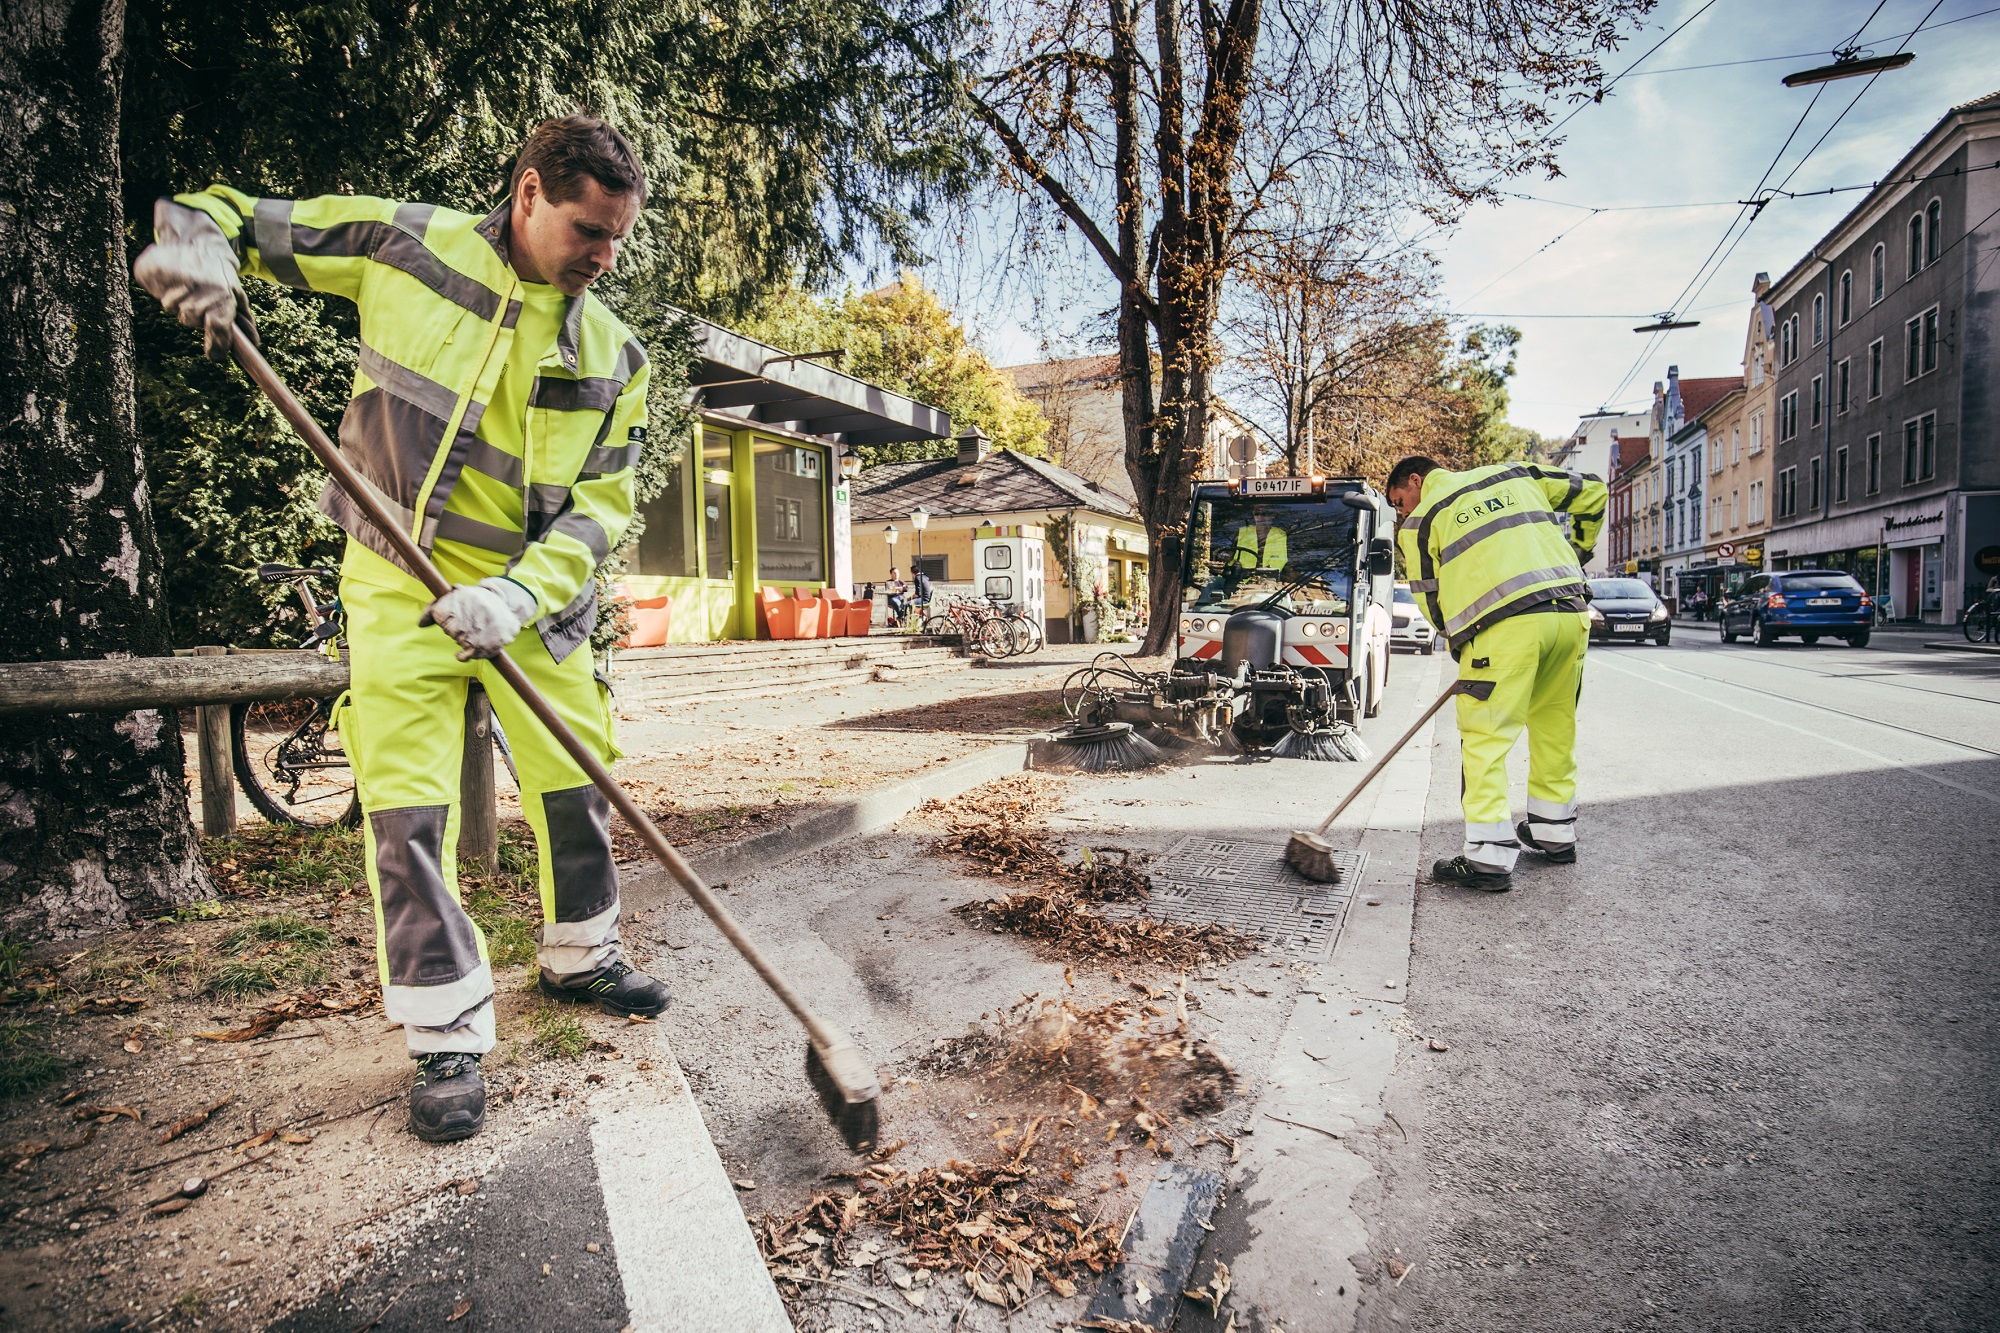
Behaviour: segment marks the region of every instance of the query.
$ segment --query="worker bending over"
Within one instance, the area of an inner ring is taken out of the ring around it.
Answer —
[[[617,758],[607,695],[585,646],[598,616],[593,570],[619,542],[633,511],[633,469],[646,435],[647,359],[638,341],[588,289],[610,271],[645,199],[645,176],[630,143],[605,121],[578,115],[543,123],[521,147],[508,199],[483,219],[434,205],[341,195],[295,200],[252,196],[221,185],[156,204],[156,239],[135,264],[136,278],[185,324],[205,329],[210,356],[227,360],[232,321],[251,327],[239,273],[352,300],[359,310],[359,366],[338,436],[344,452],[455,587],[434,601],[346,495],[330,484],[319,504],[348,534],[340,588],[351,653],[351,689],[338,723],[362,799],[384,1003],[419,1067],[409,1101],[412,1132],[432,1143],[467,1138],[482,1127],[486,1101],[478,1060],[494,1046],[493,982],[483,934],[461,906],[454,864],[467,687],[481,682],[508,734],[537,848],[543,916],[538,955],[542,994],[624,1015],[657,1015],[668,1003],[667,987],[622,962],[608,802],[489,665],[504,651],[604,763]]]
[[[1449,472],[1428,458],[1413,455],[1394,465],[1386,492],[1401,517],[1398,537],[1411,590],[1424,598],[1431,622],[1446,639],[1465,679],[1495,682],[1486,700],[1461,693],[1456,702],[1463,768],[1464,845],[1461,855],[1434,864],[1434,881],[1505,892],[1522,843],[1558,863],[1576,859],[1576,711],[1588,638],[1587,587],[1583,574],[1602,523],[1609,492],[1597,477],[1517,462]],[[1524,725],[1530,734],[1527,818],[1516,826],[1511,817],[1505,761]]]

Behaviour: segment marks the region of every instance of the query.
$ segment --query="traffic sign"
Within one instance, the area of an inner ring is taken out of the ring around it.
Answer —
[[[1724,542],[1718,548],[1718,557],[1725,560],[1734,558],[1736,553],[1736,549],[1733,543]]]

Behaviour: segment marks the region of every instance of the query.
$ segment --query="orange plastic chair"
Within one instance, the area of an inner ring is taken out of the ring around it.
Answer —
[[[846,599],[823,591],[821,595],[822,611],[821,638],[836,638],[846,635],[848,626],[847,609],[849,603]]]
[[[795,633],[795,615],[785,610],[787,603],[777,589],[769,586],[760,586],[756,591],[755,601],[756,637],[764,639],[791,638]]]
[[[869,599],[858,599],[847,602],[846,610],[847,620],[846,633],[850,636],[865,637],[871,633],[873,610],[873,601]]]
[[[819,637],[823,609],[818,598],[795,587],[791,598],[784,603],[793,608],[793,632],[782,637],[805,639]]]
[[[623,648],[638,648],[662,646],[667,643],[671,625],[671,599],[671,595],[637,600],[631,603],[629,612],[634,628],[616,646]]]

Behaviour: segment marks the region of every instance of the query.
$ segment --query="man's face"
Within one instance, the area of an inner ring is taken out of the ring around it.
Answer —
[[[1420,499],[1422,486],[1421,478],[1409,478],[1388,489],[1388,498],[1400,517],[1406,518],[1412,511]]]
[[[612,271],[619,248],[632,230],[640,207],[637,192],[609,193],[594,178],[584,177],[580,195],[559,203],[548,198],[537,170],[525,171],[511,206],[510,255],[515,269],[525,280],[549,283],[568,296],[579,295],[598,279]]]

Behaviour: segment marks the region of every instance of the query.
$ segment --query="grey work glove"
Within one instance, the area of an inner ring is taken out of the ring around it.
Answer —
[[[239,324],[254,345],[258,336],[240,277],[235,251],[217,223],[204,212],[161,198],[155,206],[156,242],[141,252],[134,266],[134,278],[185,326],[204,330],[206,355],[212,360],[226,363],[231,353],[230,325]]]
[[[518,637],[537,611],[536,599],[525,587],[505,577],[493,576],[475,585],[458,585],[429,605],[420,617],[419,626],[437,625],[462,646],[457,660],[494,659]]]

